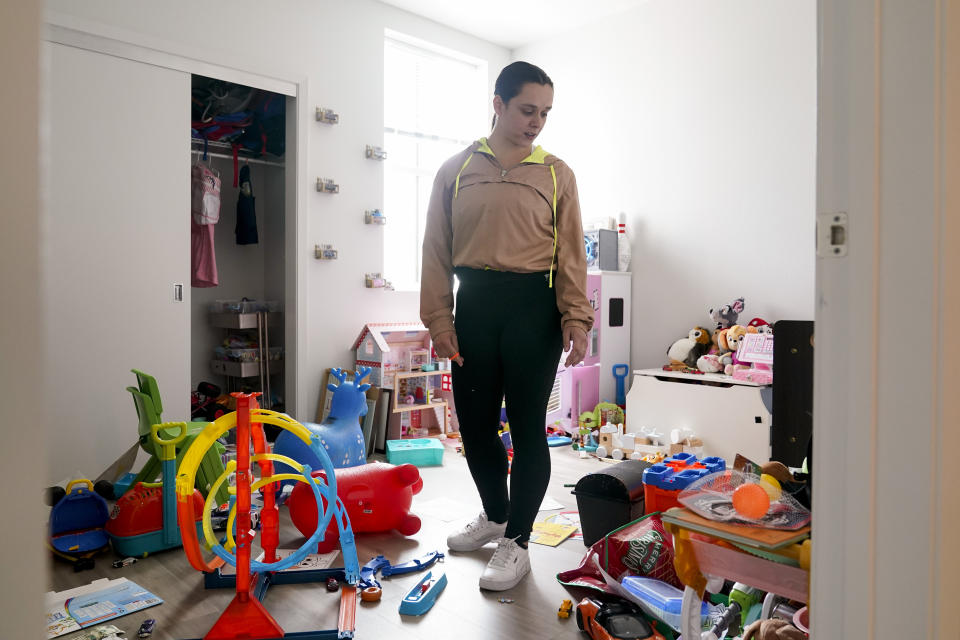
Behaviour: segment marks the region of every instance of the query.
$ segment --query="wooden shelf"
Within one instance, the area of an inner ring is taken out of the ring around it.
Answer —
[[[395,383],[400,380],[421,377],[431,377],[439,375],[449,375],[452,373],[447,370],[435,370],[431,371],[422,371],[402,372],[394,373]]]
[[[434,427],[429,429],[425,435],[412,435],[408,434],[404,435],[397,439],[405,440],[409,440],[425,438],[445,439],[448,436],[438,428]]]
[[[447,401],[439,401],[426,404],[400,405],[394,407],[394,412],[400,413],[421,410],[423,410],[440,407],[447,407]]]

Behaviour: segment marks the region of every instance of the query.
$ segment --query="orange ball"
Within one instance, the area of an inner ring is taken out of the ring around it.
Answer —
[[[767,512],[770,506],[770,497],[761,485],[754,483],[740,485],[734,492],[733,497],[733,506],[737,513],[743,517],[749,519],[758,519],[763,517]]]

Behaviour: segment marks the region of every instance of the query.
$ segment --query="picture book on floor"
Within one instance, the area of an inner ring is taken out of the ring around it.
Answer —
[[[60,592],[50,592],[46,593],[47,638],[53,638],[105,622],[162,603],[162,599],[126,578],[111,579],[103,578],[92,582],[87,585]]]

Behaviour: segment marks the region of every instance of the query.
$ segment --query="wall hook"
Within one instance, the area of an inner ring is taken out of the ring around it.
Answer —
[[[369,159],[381,160],[385,160],[387,157],[387,152],[380,147],[376,146],[367,145],[365,152],[365,157]]]
[[[322,123],[329,124],[339,124],[339,115],[332,110],[321,107],[316,107],[316,120]]]

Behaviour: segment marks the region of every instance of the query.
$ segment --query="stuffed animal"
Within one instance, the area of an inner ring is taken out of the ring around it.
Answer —
[[[718,355],[720,364],[724,367],[733,363],[734,352],[739,347],[739,340],[728,340],[728,334],[731,329],[721,329],[716,332],[716,340],[718,347]]]
[[[704,355],[698,358],[696,368],[704,373],[715,373],[722,372],[724,368],[724,364],[721,364],[719,355],[716,353]]]
[[[806,635],[787,621],[779,618],[771,618],[764,620],[758,620],[747,626],[741,640],[806,640]]]
[[[729,360],[724,362],[724,371],[727,375],[731,375],[736,370],[749,368],[749,366],[743,363],[737,358],[736,353],[744,336],[746,335],[747,331],[745,327],[741,325],[733,325],[723,333],[723,337],[726,347],[729,351]]]
[[[359,367],[353,381],[347,381],[347,372],[337,368],[330,371],[340,382],[339,386],[332,384],[327,385],[328,390],[333,392],[330,411],[326,419],[320,424],[308,423],[304,425],[312,434],[316,434],[335,468],[343,468],[366,464],[366,445],[358,418],[365,416],[368,410],[365,392],[371,385],[361,381],[372,372],[370,367]],[[285,429],[277,438],[273,448],[274,453],[284,455],[304,464],[309,464],[314,470],[322,467],[319,456],[298,437]],[[293,470],[284,463],[276,463],[278,473],[289,473]],[[287,479],[282,485],[295,483]]]
[[[698,358],[708,352],[711,342],[709,331],[702,327],[695,327],[689,332],[687,337],[675,341],[668,350],[667,355],[670,360],[669,369],[683,371],[696,368]]]
[[[718,343],[719,335],[727,330],[718,328],[713,331],[711,339],[711,344],[707,354],[700,357],[697,361],[697,369],[704,373],[714,373],[723,371],[724,366],[720,361],[721,349]]]
[[[733,303],[716,308],[710,308],[709,313],[712,321],[716,323],[716,328],[723,329],[728,328],[736,324],[740,314],[744,309],[744,298],[740,297],[733,301]]]
[[[336,469],[337,493],[346,510],[353,533],[396,531],[405,536],[413,535],[419,531],[421,524],[420,518],[410,512],[413,496],[421,491],[424,484],[416,466],[408,463],[397,466],[388,463],[376,462],[357,466]],[[287,501],[292,522],[305,537],[311,536],[318,526],[317,505],[311,489],[306,484],[298,483]],[[318,543],[318,553],[326,553],[336,548],[339,542],[339,532],[335,521],[331,519],[323,540]],[[323,470],[313,472],[314,476],[327,477]]]
[[[714,341],[717,346],[716,353],[720,359],[722,365],[730,362],[730,349],[726,340],[726,334],[729,329],[719,329],[714,332]]]
[[[725,337],[727,345],[730,351],[735,353],[739,347],[742,339],[748,332],[745,326],[735,324],[728,328],[725,333]]]
[[[765,320],[755,316],[746,326],[747,333],[754,333],[773,334],[773,327]]]

